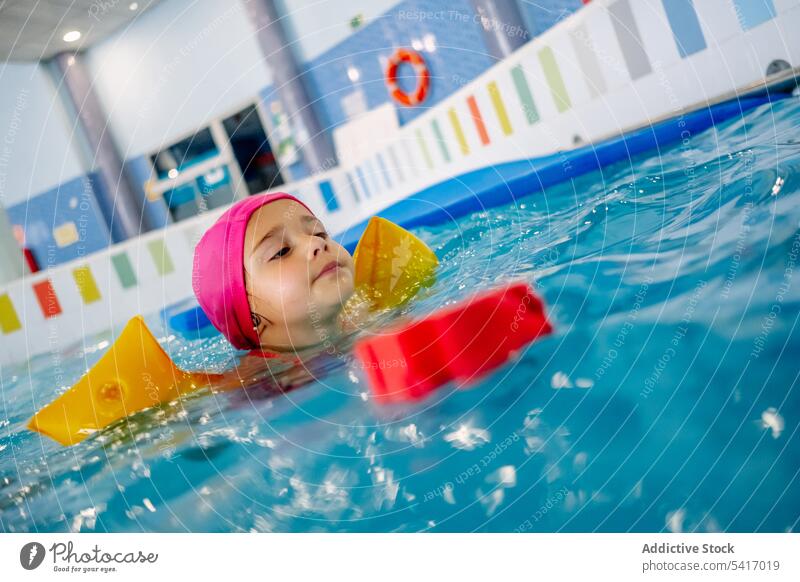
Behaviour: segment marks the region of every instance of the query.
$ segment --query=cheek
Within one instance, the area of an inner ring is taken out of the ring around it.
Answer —
[[[307,305],[309,289],[308,282],[308,275],[305,269],[298,269],[293,267],[280,265],[273,268],[264,270],[255,283],[255,295],[262,299],[261,304],[267,304],[273,316],[282,312],[290,312],[299,308],[303,308]]]

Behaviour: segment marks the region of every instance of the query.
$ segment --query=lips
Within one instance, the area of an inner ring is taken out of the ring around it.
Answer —
[[[318,280],[320,278],[330,272],[334,271],[340,267],[340,264],[334,260],[325,265],[315,278],[314,281]]]

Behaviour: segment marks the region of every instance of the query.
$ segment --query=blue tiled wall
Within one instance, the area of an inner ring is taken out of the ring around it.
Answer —
[[[304,80],[316,103],[324,125],[329,128],[340,125],[347,119],[341,103],[342,98],[357,90],[363,91],[367,107],[371,109],[390,100],[385,83],[381,58],[388,59],[398,47],[411,47],[414,39],[421,41],[428,35],[435,37],[435,52],[421,51],[427,62],[431,77],[431,90],[422,107],[399,107],[400,123],[406,123],[428,108],[436,104],[489,68],[495,62],[487,53],[480,28],[469,0],[454,0],[444,3],[432,0],[406,0],[374,20],[337,45],[305,65]],[[355,83],[349,79],[348,72],[349,67],[355,67],[361,76]]]
[[[97,188],[100,181],[100,176],[95,173],[76,178],[57,187],[32,197],[26,201],[6,208],[11,224],[21,226],[25,232],[25,244],[32,252],[40,268],[46,268],[84,256],[108,246],[111,242],[111,237],[103,215],[97,203]],[[76,242],[60,248],[56,243],[53,232],[54,228],[72,222],[80,236]]]
[[[582,6],[581,0],[518,0],[519,7],[528,29],[531,38],[538,36],[578,9]]]

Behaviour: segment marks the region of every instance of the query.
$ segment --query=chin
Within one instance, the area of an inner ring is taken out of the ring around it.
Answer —
[[[328,308],[333,312],[338,312],[350,298],[353,294],[354,290],[352,285],[339,285],[323,303],[324,307]]]

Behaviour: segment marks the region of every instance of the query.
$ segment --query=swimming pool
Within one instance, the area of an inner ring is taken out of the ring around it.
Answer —
[[[794,277],[800,252],[800,103],[794,98],[766,105],[653,156],[611,166],[506,206],[469,215],[448,224],[414,230],[436,251],[442,263],[437,283],[403,312],[371,322],[376,330],[397,316],[420,315],[512,278],[534,281],[548,306],[556,333],[527,347],[519,360],[496,371],[470,390],[443,390],[418,405],[378,408],[371,402],[360,370],[344,356],[314,361],[319,381],[276,398],[261,387],[190,399],[147,412],[68,449],[22,428],[33,412],[75,381],[106,349],[110,333],[88,339],[91,348],[50,354],[2,372],[3,419],[0,423],[0,521],[3,531],[784,531],[798,529],[800,499],[796,494],[800,464],[798,377],[800,284]],[[147,320],[181,367],[224,369],[234,358],[218,337],[190,340],[172,334],[156,316]]]

